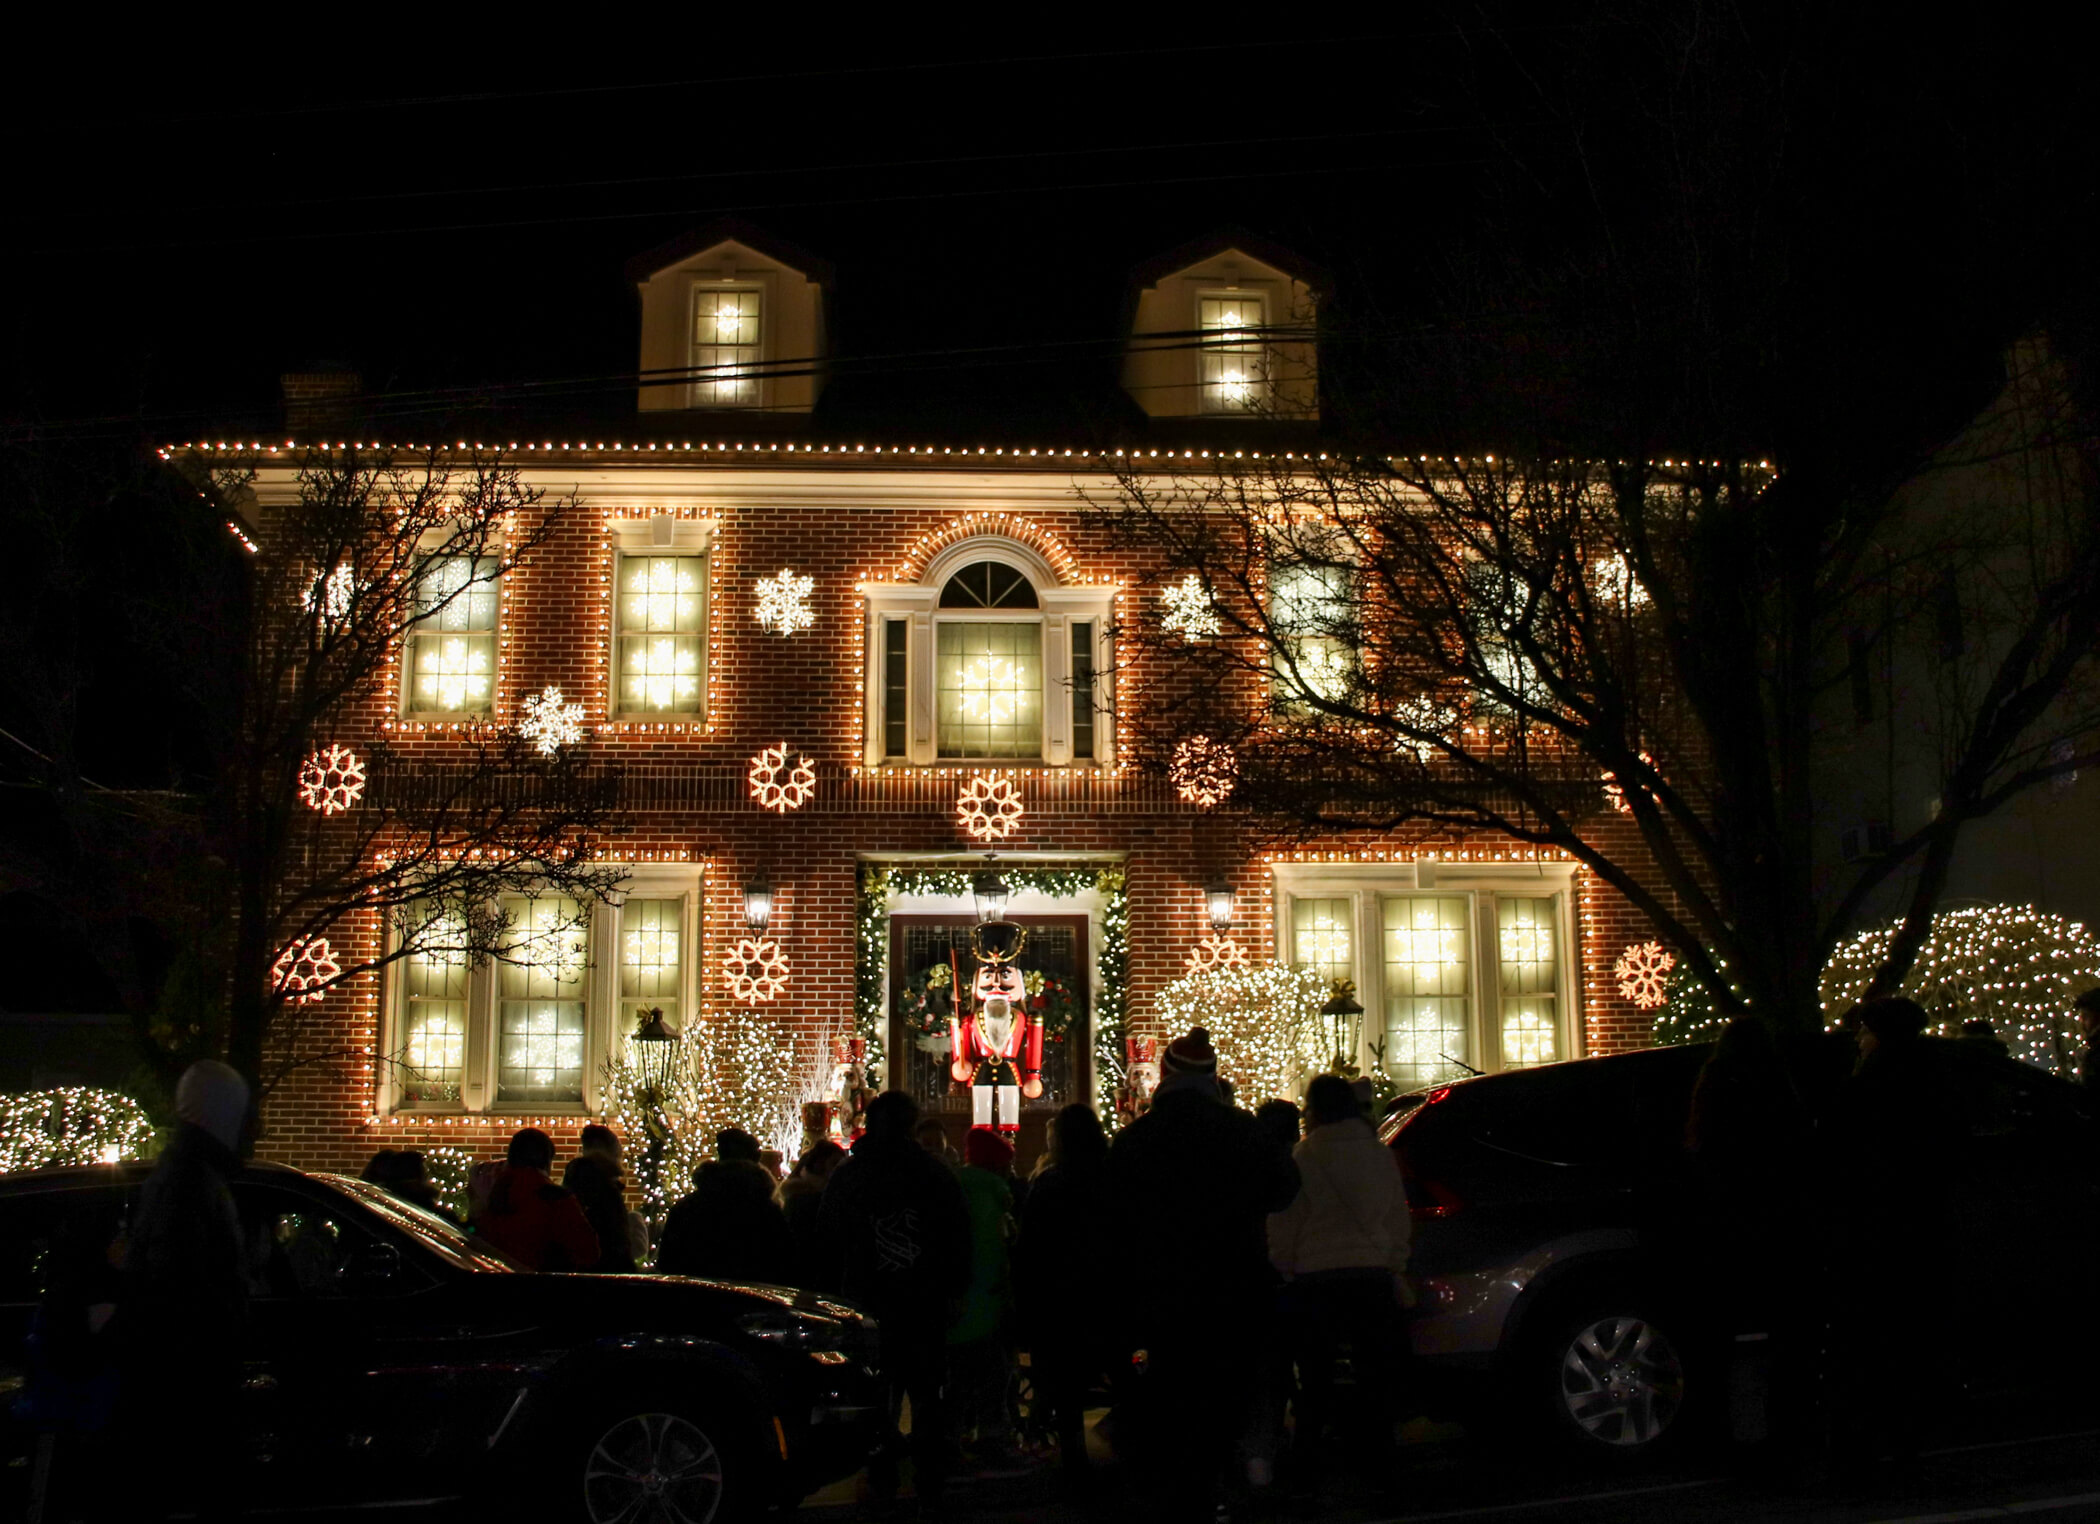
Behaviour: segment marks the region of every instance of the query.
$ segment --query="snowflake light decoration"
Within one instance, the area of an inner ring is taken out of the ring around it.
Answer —
[[[814,586],[813,577],[797,575],[784,567],[777,576],[758,580],[756,618],[761,627],[774,631],[785,637],[813,626],[814,616],[808,602]]]
[[[725,954],[723,962],[727,991],[731,999],[749,1005],[777,1000],[786,988],[788,966],[777,941],[771,938],[744,937],[737,940]]]
[[[798,756],[792,769],[787,769],[785,779],[782,774],[787,765],[787,751],[785,743],[764,748],[751,759],[747,779],[751,797],[763,808],[782,813],[798,808],[813,796],[817,784],[813,762],[806,756]]]
[[[1629,945],[1615,961],[1614,972],[1622,995],[1639,1010],[1655,1010],[1666,1004],[1668,975],[1676,965],[1676,958],[1656,940]]]
[[[1600,596],[1610,602],[1622,603],[1629,610],[1642,608],[1651,601],[1648,592],[1635,575],[1625,554],[1620,553],[1597,560],[1592,567],[1593,584]]]
[[[1426,697],[1402,701],[1394,706],[1393,717],[1396,722],[1416,734],[1395,735],[1395,749],[1413,756],[1417,762],[1426,765],[1441,753],[1430,737],[1450,738],[1459,724],[1460,714],[1453,706]]]
[[[1169,768],[1169,776],[1182,800],[1207,808],[1214,807],[1229,797],[1236,786],[1239,771],[1236,756],[1230,747],[1204,734],[1187,737],[1176,746]]]
[[[1212,932],[1200,939],[1185,956],[1185,972],[1190,975],[1198,975],[1229,968],[1245,968],[1248,960],[1245,952],[1233,938]]]
[[[1188,645],[1220,633],[1221,623],[1213,597],[1196,574],[1190,572],[1181,582],[1164,588],[1160,597],[1168,610],[1162,620],[1162,629],[1179,632]]]
[[[295,1003],[311,1003],[322,998],[327,984],[341,976],[342,971],[326,937],[300,938],[281,951],[272,968],[272,987]]]
[[[340,564],[307,585],[302,594],[302,601],[306,614],[320,613],[326,621],[333,623],[342,619],[348,614],[360,586],[350,565]]]
[[[583,738],[583,706],[579,703],[565,703],[560,687],[550,685],[536,695],[528,695],[523,702],[518,731],[523,738],[533,742],[540,755],[552,757],[563,747],[578,744]]]
[[[332,743],[327,748],[310,753],[302,765],[297,786],[299,801],[326,817],[347,810],[360,800],[367,784],[364,762],[348,748]]]
[[[1024,812],[1018,786],[1011,777],[978,774],[971,777],[957,797],[956,809],[959,823],[970,836],[978,840],[1003,840],[1016,830]]]
[[[1623,814],[1632,814],[1632,809],[1620,780],[1612,773],[1608,771],[1599,774],[1605,799],[1614,811]],[[1640,762],[1652,771],[1655,767],[1654,758],[1643,749],[1638,754]]]

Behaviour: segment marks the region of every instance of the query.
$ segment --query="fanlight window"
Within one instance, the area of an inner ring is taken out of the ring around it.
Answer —
[[[997,608],[1034,609],[1040,605],[1034,586],[1021,571],[1004,563],[988,560],[970,564],[952,576],[943,587],[939,602],[941,608]]]

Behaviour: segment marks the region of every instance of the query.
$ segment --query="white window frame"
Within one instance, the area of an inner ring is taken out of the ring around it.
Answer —
[[[1368,1043],[1384,1038],[1385,984],[1381,900],[1386,897],[1466,898],[1472,963],[1466,995],[1470,1066],[1488,1073],[1502,1070],[1500,955],[1495,909],[1498,898],[1553,898],[1556,937],[1556,1051],[1564,1060],[1585,1056],[1579,972],[1582,955],[1574,912],[1574,863],[1450,861],[1439,859],[1364,864],[1296,863],[1272,864],[1275,944],[1279,963],[1293,963],[1292,900],[1299,898],[1348,898],[1351,902],[1351,959],[1358,1000],[1364,1007],[1362,1045],[1355,1059],[1367,1071],[1372,1062]]]
[[[493,959],[469,969],[466,1003],[467,1041],[459,1101],[440,1105],[402,1105],[403,1077],[395,1063],[381,1062],[376,1086],[377,1108],[384,1115],[598,1115],[602,1108],[602,1065],[626,1034],[618,1030],[621,912],[628,899],[681,901],[681,935],[678,1003],[682,1028],[690,1037],[697,1023],[704,947],[700,941],[704,888],[700,867],[692,864],[643,864],[632,866],[612,905],[591,903],[584,984],[585,1030],[581,1102],[497,1102],[499,977],[501,965]],[[389,1059],[405,1046],[407,1026],[407,960],[397,958],[385,966],[381,1056]],[[390,954],[399,947],[399,931],[389,920],[385,943]]]
[[[712,583],[716,521],[660,515],[611,522],[607,527],[612,559],[607,569],[609,595],[605,611],[605,655],[603,700],[608,718],[615,723],[658,721],[674,724],[707,724],[710,720],[710,677],[715,656],[711,640],[715,617],[715,590]],[[701,568],[699,704],[694,710],[625,709],[621,705],[621,637],[619,605],[622,568],[628,557],[647,559],[653,556],[697,557]]]
[[[774,311],[773,281],[763,274],[743,275],[731,271],[718,278],[693,280],[689,288],[685,340],[688,367],[698,368],[700,349],[720,346],[702,346],[697,335],[702,301],[726,293],[755,292],[759,297],[758,340],[752,346],[751,398],[740,401],[722,401],[713,393],[721,377],[700,378],[696,373],[686,387],[688,407],[698,410],[764,410],[770,390],[765,365],[770,356]]]
[[[409,621],[401,631],[397,662],[398,684],[398,716],[404,720],[434,724],[488,722],[495,719],[502,696],[505,638],[504,564],[508,551],[499,536],[491,535],[478,553],[470,558],[466,552],[448,549],[460,536],[455,528],[442,528],[424,533],[416,553],[412,600],[421,601],[420,580],[429,561],[444,559],[485,559],[497,562],[497,575],[486,584],[487,593],[495,598],[495,618],[488,635],[491,654],[489,701],[483,709],[418,709],[415,692],[415,657],[417,642],[443,632],[424,632],[422,617]]]
[[[962,539],[934,558],[916,584],[864,584],[866,657],[863,761],[867,767],[950,765],[964,767],[1112,765],[1114,758],[1112,685],[1113,641],[1109,633],[1115,588],[1101,583],[1062,587],[1046,561],[1022,544],[996,535]],[[940,757],[937,752],[935,673],[936,625],[942,622],[978,623],[1029,622],[1040,627],[1043,692],[1042,748],[1038,757]],[[1036,609],[940,609],[940,594],[949,579],[966,565],[987,560],[1010,566],[1028,578],[1038,596]],[[1094,757],[1072,758],[1071,626],[1091,620],[1094,646]],[[901,758],[884,756],[886,620],[901,619],[907,624],[907,691],[906,755]]]

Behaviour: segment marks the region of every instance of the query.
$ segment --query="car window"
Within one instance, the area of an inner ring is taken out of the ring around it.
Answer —
[[[328,1186],[354,1198],[363,1208],[372,1211],[457,1268],[477,1272],[507,1273],[523,1269],[486,1242],[448,1219],[405,1202],[372,1184],[340,1176],[319,1176]]]
[[[122,1250],[121,1238],[127,1194],[121,1187],[98,1190],[43,1191],[0,1198],[0,1304],[22,1305],[39,1303],[50,1289],[55,1277],[99,1269],[113,1272]]]
[[[368,1237],[302,1194],[249,1183],[239,1183],[234,1190],[242,1230],[250,1295],[267,1298],[332,1298],[346,1295],[346,1267],[351,1255]]]
[[[1598,1164],[1622,1156],[1626,1150],[1631,1096],[1620,1072],[1607,1064],[1578,1063],[1517,1072],[1474,1083],[1466,1089],[1475,1137],[1490,1147],[1531,1160],[1562,1165]]]

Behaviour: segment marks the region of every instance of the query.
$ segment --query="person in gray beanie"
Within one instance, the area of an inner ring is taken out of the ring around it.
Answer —
[[[117,1317],[125,1353],[120,1425],[134,1441],[139,1487],[156,1491],[158,1505],[187,1504],[209,1515],[230,1468],[214,1462],[232,1441],[242,1367],[248,1285],[240,1224],[229,1182],[241,1167],[238,1151],[249,1110],[249,1086],[239,1073],[224,1063],[206,1059],[192,1064],[177,1083],[175,1133],[139,1193],[126,1254],[127,1287]],[[189,1490],[190,1496],[170,1497],[168,1489]]]

